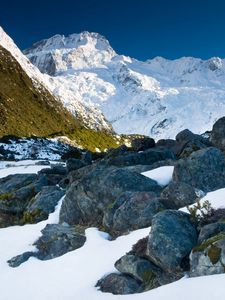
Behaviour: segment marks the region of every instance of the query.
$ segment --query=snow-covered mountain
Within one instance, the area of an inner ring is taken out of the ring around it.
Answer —
[[[59,93],[51,77],[45,74],[41,73],[37,67],[29,61],[29,60],[18,48],[15,44],[13,40],[6,34],[4,30],[0,27],[0,46],[9,51],[16,60],[20,65],[25,72],[32,80],[35,87],[41,91],[43,87],[46,89],[64,103],[69,101],[66,96],[62,91],[62,87],[59,83],[60,89]],[[100,130],[112,131],[111,125],[107,122],[104,116],[101,111],[100,111],[92,105],[86,106],[74,97],[73,98],[73,104],[71,104],[73,114],[83,123],[88,127],[93,129]]]
[[[132,58],[116,54],[106,39],[97,33],[82,32],[81,34],[72,34],[67,37],[60,35],[56,35],[48,39],[40,41],[24,52],[33,64],[37,66],[41,72],[49,75],[48,84],[53,92],[61,98],[67,108],[74,112],[77,108],[78,104],[92,110],[101,110],[105,116],[112,124],[117,133],[137,133],[149,135],[158,138],[172,138],[182,129],[187,128],[199,133],[211,129],[212,124],[220,117],[225,114],[225,60],[216,57],[205,61],[197,58],[185,57],[175,60],[169,60],[159,57],[142,62]]]

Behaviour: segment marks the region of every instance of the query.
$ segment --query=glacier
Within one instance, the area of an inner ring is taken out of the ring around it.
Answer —
[[[120,134],[142,134],[150,136],[156,139],[174,138],[178,132],[186,128],[197,133],[203,133],[210,130],[214,122],[225,114],[225,59],[214,57],[207,60],[190,57],[184,57],[174,60],[158,57],[143,62],[127,56],[117,54],[106,38],[97,33],[84,32],[67,36],[59,35],[38,42],[22,52],[17,47],[8,35],[0,27],[0,43],[15,56],[23,68],[34,81],[43,85],[61,101],[67,109],[71,111],[77,117],[82,119],[86,126],[98,130],[113,130]]]
[[[181,130],[187,128],[197,133],[202,133],[211,129],[213,123],[225,113],[225,60],[217,57],[206,60],[190,57],[183,57],[175,60],[171,60],[160,57],[155,57],[144,62],[125,56],[117,54],[112,48],[106,38],[96,33],[83,32],[79,34],[72,34],[68,36],[56,35],[48,39],[40,41],[24,52],[33,64],[37,66],[41,72],[48,74],[53,92],[61,98],[67,108],[74,113],[78,101],[82,105],[100,110],[111,124],[116,132],[126,134],[131,134],[135,133],[147,135],[157,139],[172,138]]]

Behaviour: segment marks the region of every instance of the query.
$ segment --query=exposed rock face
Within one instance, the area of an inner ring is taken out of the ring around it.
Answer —
[[[164,207],[159,200],[156,194],[152,192],[125,192],[119,196],[110,209],[104,214],[103,223],[107,230],[111,232],[117,232],[121,234],[133,230],[150,226],[153,216],[160,211],[164,210]]]
[[[140,283],[130,276],[126,275],[116,274],[118,273],[113,273],[108,275],[100,280],[98,282],[96,286],[103,292],[110,293],[117,295],[118,294],[122,295],[131,294],[141,292],[144,290],[141,287],[141,283]]]
[[[183,182],[189,184],[195,188],[202,190],[205,192],[213,191],[214,190],[225,187],[225,161],[222,153],[216,148],[211,147],[204,149],[200,150],[193,153],[188,158],[184,159],[180,159],[175,165],[173,176],[173,180],[176,182]]]
[[[152,224],[152,228],[149,237],[147,248],[147,253],[151,261],[153,261],[157,266],[161,267],[164,271],[169,272],[175,272],[180,270],[182,261],[190,252],[197,242],[197,231],[195,227],[190,220],[190,216],[187,214],[179,211],[171,210],[167,210],[157,214],[153,219]]]
[[[162,191],[161,196],[161,201],[164,205],[167,208],[174,209],[178,209],[185,206],[193,204],[196,200],[197,197],[194,188],[188,184],[181,182],[172,182]]]
[[[159,193],[161,189],[154,180],[152,180],[140,174],[123,169],[119,169],[114,167],[108,167],[103,165],[98,167],[78,181],[72,184],[67,193],[60,212],[60,222],[66,222],[69,224],[83,224],[96,226],[102,224],[103,215],[123,192],[149,191]]]
[[[211,134],[211,140],[214,145],[223,151],[225,151],[225,117],[221,117],[213,126],[213,128]]]
[[[206,240],[201,244],[194,248],[190,256],[190,277],[202,276],[207,275],[220,274],[225,272],[225,232],[222,232]]]

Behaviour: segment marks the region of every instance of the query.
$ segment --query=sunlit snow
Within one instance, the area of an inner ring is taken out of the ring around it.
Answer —
[[[141,174],[156,181],[159,185],[164,186],[168,185],[171,180],[172,180],[172,176],[174,168],[173,166],[165,166],[157,168],[156,169],[144,172]]]

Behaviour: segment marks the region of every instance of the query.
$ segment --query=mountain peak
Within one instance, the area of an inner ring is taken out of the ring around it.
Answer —
[[[57,34],[48,39],[45,39],[34,44],[28,49],[24,50],[24,54],[44,73],[51,75],[55,75],[67,71],[76,70],[94,67],[102,67],[113,58],[116,54],[105,37],[97,33],[85,31],[78,34],[74,33],[67,36]]]
[[[98,33],[92,32],[84,31],[80,33],[79,34],[75,33],[68,35],[68,36],[57,34],[47,39],[44,39],[38,42],[33,44],[29,49],[24,50],[24,54],[28,55],[31,53],[37,53],[43,51],[53,51],[62,49],[66,50],[67,49],[76,49],[80,47],[81,46],[92,46],[99,50],[112,51],[113,51],[107,39],[103,36]]]

